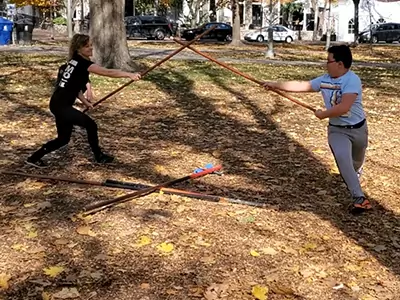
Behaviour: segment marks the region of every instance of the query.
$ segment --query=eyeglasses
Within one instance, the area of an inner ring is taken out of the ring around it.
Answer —
[[[333,60],[331,61],[329,61],[328,59],[327,64],[333,63],[338,61]]]

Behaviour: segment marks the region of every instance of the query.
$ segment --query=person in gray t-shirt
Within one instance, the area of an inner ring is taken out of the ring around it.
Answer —
[[[333,46],[328,49],[327,66],[327,73],[310,81],[265,82],[264,87],[281,90],[289,92],[321,92],[323,97],[326,110],[315,110],[315,116],[322,120],[328,118],[329,120],[328,133],[328,141],[340,173],[350,192],[353,199],[351,210],[354,213],[359,213],[371,209],[371,204],[366,198],[362,190],[359,179],[361,175],[363,165],[368,144],[368,129],[365,115],[362,103],[362,86],[360,78],[350,69],[352,62],[352,54],[350,48],[344,44],[337,46]]]

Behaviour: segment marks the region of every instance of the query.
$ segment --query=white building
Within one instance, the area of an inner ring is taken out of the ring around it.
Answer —
[[[360,0],[359,13],[359,32],[365,29],[370,23],[370,18],[373,23],[393,22],[400,23],[400,0]],[[339,41],[348,42],[354,41],[354,5],[352,0],[339,0],[337,9],[338,27],[337,32]]]

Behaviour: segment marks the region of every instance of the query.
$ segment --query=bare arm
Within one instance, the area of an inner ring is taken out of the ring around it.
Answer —
[[[340,103],[327,110],[324,110],[320,112],[320,116],[317,116],[321,119],[328,118],[332,118],[341,116],[347,113],[351,108],[357,97],[357,94],[353,94],[347,93],[349,94],[344,94],[342,95],[342,99]]]
[[[87,107],[89,108],[93,108],[93,106],[84,96],[81,90],[78,95],[78,99]]]
[[[86,85],[86,96],[88,101],[92,101],[94,97],[93,92],[91,87],[91,83],[89,81]]]
[[[104,68],[96,64],[93,64],[89,66],[88,71],[95,74],[108,77],[117,78],[129,78],[133,80],[139,80],[140,78],[140,74],[138,73],[131,73],[116,69],[110,69]]]
[[[282,82],[265,82],[263,86],[268,87],[275,89],[277,89],[288,92],[315,92],[312,88],[311,83],[308,81],[284,81]]]

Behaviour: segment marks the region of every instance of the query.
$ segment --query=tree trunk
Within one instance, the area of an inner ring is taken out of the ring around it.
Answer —
[[[252,0],[245,0],[245,24],[247,28],[248,28],[251,23],[252,25]]]
[[[237,0],[232,0],[232,9],[233,19],[232,40],[231,45],[234,46],[241,46],[242,44],[240,34],[240,18],[239,11],[240,13],[239,6],[239,1]]]
[[[273,58],[275,55],[274,51],[273,38],[273,29],[274,17],[273,4],[273,0],[269,0],[269,11],[268,38],[268,46],[266,54],[267,59],[268,58]]]
[[[307,31],[307,23],[306,25],[307,19],[307,9],[310,5],[311,4],[311,0],[309,0],[309,1],[306,5],[306,1],[304,4],[303,9],[303,22],[302,31]],[[307,4],[307,8],[306,6]]]
[[[314,22],[313,35],[312,40],[315,41],[317,40],[318,28],[318,17],[319,11],[318,0],[314,0],[313,2],[314,18]]]
[[[114,68],[126,70],[130,70],[133,66],[128,50],[125,27],[123,22],[124,18],[124,0],[90,0],[90,12],[91,16],[90,21],[90,33],[93,45],[93,57],[95,62],[100,65],[107,68]]]
[[[324,5],[323,11],[321,17],[318,27],[318,32],[320,36],[323,34],[325,27],[324,29],[325,25],[325,20],[326,12],[329,0],[325,0]]]
[[[81,3],[81,7],[80,22],[80,33],[83,33],[84,29],[83,24],[84,26],[84,0],[81,0],[80,5]]]
[[[332,24],[331,19],[331,4],[332,0],[328,0],[329,2],[328,19],[327,29],[326,34],[326,41],[325,50],[328,50],[330,46],[331,34],[331,28]]]
[[[54,20],[53,19],[53,5],[50,5],[50,9],[49,16],[50,20],[51,32],[51,39],[54,40],[55,36]]]
[[[353,0],[354,6],[354,43],[357,43],[358,39],[359,31],[359,0]]]
[[[370,36],[369,38],[369,42],[371,54],[372,54],[372,44],[373,46],[372,39],[372,25],[373,21],[371,7],[371,0],[369,0],[368,3],[369,23],[370,21],[369,32]]]
[[[67,2],[67,24],[68,36],[70,39],[73,37],[72,20],[73,22],[72,17],[73,14],[72,9],[72,2],[73,1],[69,0]]]

